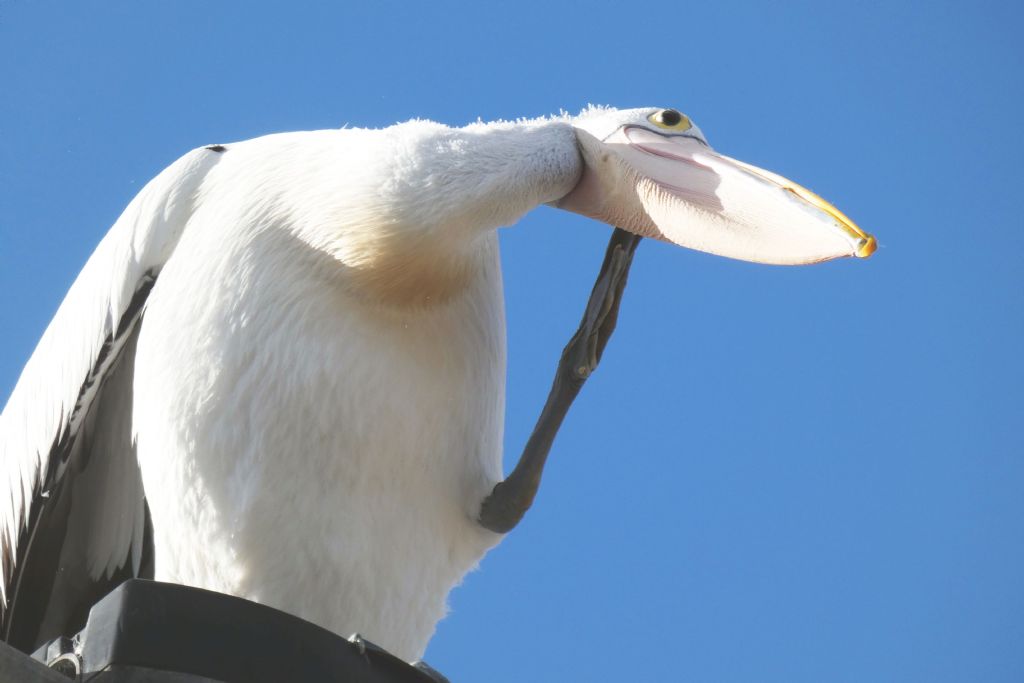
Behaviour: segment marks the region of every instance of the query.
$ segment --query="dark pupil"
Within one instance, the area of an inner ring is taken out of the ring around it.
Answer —
[[[669,126],[674,126],[679,124],[682,119],[681,113],[673,109],[666,109],[661,112],[660,116],[662,123],[663,123]]]

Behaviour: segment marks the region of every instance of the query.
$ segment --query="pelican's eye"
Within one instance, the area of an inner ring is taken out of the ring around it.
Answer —
[[[653,113],[647,119],[659,127],[667,130],[682,131],[689,129],[692,125],[688,117],[675,109],[664,109]]]

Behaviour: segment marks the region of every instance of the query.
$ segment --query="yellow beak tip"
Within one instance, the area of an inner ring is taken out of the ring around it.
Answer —
[[[866,237],[859,240],[855,254],[859,258],[868,258],[877,250],[877,242],[874,236],[868,235]]]

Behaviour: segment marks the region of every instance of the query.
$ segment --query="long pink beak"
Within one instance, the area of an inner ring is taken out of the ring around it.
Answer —
[[[585,166],[579,185],[554,205],[645,235],[706,252],[749,261],[777,264],[806,264],[845,256],[870,257],[877,243],[835,207],[807,189],[780,176],[714,152],[699,139],[685,135],[663,135],[640,126],[625,125],[602,142],[580,129],[576,130]]]

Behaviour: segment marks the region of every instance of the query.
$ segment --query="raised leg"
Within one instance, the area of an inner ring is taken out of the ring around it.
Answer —
[[[482,503],[478,522],[493,532],[506,533],[517,525],[531,505],[539,487],[545,463],[555,437],[565,416],[586,380],[596,368],[616,324],[619,307],[634,252],[641,238],[616,227],[609,242],[601,269],[593,288],[579,328],[563,350],[546,403],[518,462],[510,475],[496,486]]]

